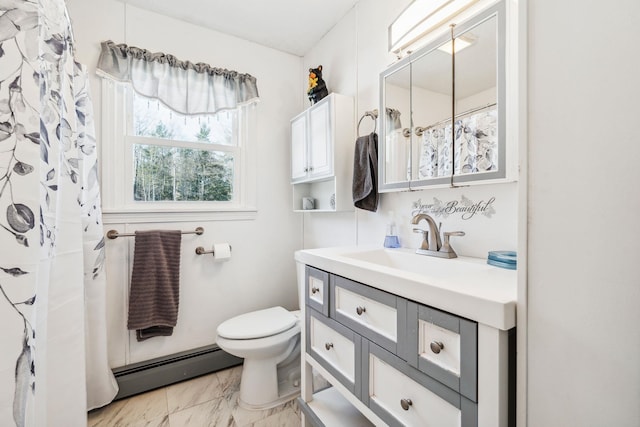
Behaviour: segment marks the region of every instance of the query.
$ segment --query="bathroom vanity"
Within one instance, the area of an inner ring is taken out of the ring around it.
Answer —
[[[407,249],[354,248],[343,247],[297,251],[296,258],[305,294],[302,367],[302,395],[299,402],[302,410],[304,425],[321,426],[354,425],[497,427],[515,425],[515,332],[516,272],[487,265],[485,260],[471,258],[443,259],[418,255]],[[313,369],[330,382],[332,387],[313,392]]]

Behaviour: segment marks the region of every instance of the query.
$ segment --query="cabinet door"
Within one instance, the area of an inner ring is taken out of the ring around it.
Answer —
[[[307,149],[306,145],[307,141],[307,134],[306,115],[304,114],[292,120],[291,125],[291,177],[292,181],[298,181],[303,179],[306,177],[308,168],[307,159]]]
[[[477,398],[478,364],[477,347],[477,323],[463,318],[412,302],[408,302],[407,309],[407,361],[412,366],[432,377],[475,402]]]
[[[319,103],[309,110],[309,150],[310,154],[309,165],[309,178],[319,178],[333,175],[333,145],[331,127],[331,97],[324,102]]]
[[[362,400],[391,427],[478,427],[478,413],[477,404],[469,400],[425,374],[409,366],[405,362],[373,343],[362,339],[363,348],[362,352],[363,370]]]
[[[405,354],[406,305],[407,301],[402,298],[348,279],[331,274],[330,279],[330,316],[361,335],[375,342],[387,350],[404,358]]]
[[[329,289],[329,273],[307,265],[305,271],[306,280],[305,291],[305,296],[306,304],[326,316],[329,316],[329,305],[328,301]]]
[[[361,391],[361,370],[359,364],[362,358],[361,337],[357,334],[339,323],[325,317],[313,310],[307,309],[305,313],[306,319],[306,352],[310,355],[331,374],[345,386],[351,393],[360,399]]]

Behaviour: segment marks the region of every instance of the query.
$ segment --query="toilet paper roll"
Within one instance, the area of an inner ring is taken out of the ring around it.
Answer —
[[[213,246],[214,252],[214,256],[215,260],[225,261],[231,258],[231,247],[229,243],[223,242],[225,243],[215,243]]]

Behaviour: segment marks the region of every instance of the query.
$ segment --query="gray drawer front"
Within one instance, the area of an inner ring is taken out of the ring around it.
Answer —
[[[435,394],[450,404],[461,410],[461,427],[478,427],[478,419],[477,404],[468,399],[425,374],[408,365],[406,362],[373,343],[366,340],[362,340],[362,373],[363,379],[361,400],[370,408],[385,422],[390,426],[395,427],[403,427],[399,420],[392,415],[374,401],[369,398],[369,355],[372,354],[385,362],[400,372]]]
[[[305,300],[307,305],[327,316],[329,316],[329,273],[307,265],[305,268]],[[314,298],[312,296],[312,286],[310,286],[310,278],[317,279],[313,281],[317,284],[318,293],[321,297],[319,302],[318,297]]]
[[[340,322],[364,337],[375,342],[379,345],[391,352],[403,358],[406,358],[408,349],[405,332],[406,328],[406,320],[407,300],[402,298],[357,282],[338,276],[332,274],[330,277],[330,317]],[[397,311],[397,321],[396,341],[373,330],[345,315],[336,310],[336,286],[340,287],[375,301],[393,308]]]
[[[361,376],[362,372],[357,363],[362,359],[361,350],[362,352],[361,337],[348,328],[331,319],[323,316],[312,310],[307,309],[305,326],[306,330],[305,348],[307,353],[313,356],[316,361],[321,365],[332,375],[337,379],[352,393],[358,398],[361,399],[361,386],[362,385]],[[353,342],[355,351],[354,356],[355,370],[354,375],[355,379],[353,382],[325,360],[323,356],[317,353],[312,347],[310,333],[311,316],[323,323],[346,338]]]
[[[477,403],[477,323],[428,307],[409,301],[407,305],[407,342],[408,348],[407,360],[409,364],[461,394],[472,401]],[[419,320],[433,324],[441,328],[454,332],[460,336],[460,377],[428,360],[419,356]]]

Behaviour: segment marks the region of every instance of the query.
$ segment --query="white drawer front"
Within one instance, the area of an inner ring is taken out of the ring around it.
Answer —
[[[456,333],[438,326],[431,323],[419,320],[419,333],[418,348],[420,357],[426,359],[459,377],[460,375],[460,362],[461,358],[460,345],[460,335]]]
[[[316,302],[322,306],[324,302],[324,296],[326,291],[325,288],[325,283],[321,279],[312,276],[308,276],[307,281],[309,299]]]
[[[351,383],[355,381],[355,350],[353,342],[328,326],[311,316],[309,332],[310,334],[310,345],[314,351],[348,379]]]
[[[335,299],[336,311],[372,330],[390,339],[397,343],[397,310],[393,307],[383,304],[338,286],[335,286]]]
[[[430,427],[442,426],[451,427],[460,427],[462,416],[460,410],[432,392],[398,371],[374,355],[370,353],[369,368],[369,399],[374,401],[381,407],[398,420],[403,426]],[[405,410],[402,405],[405,399]]]

